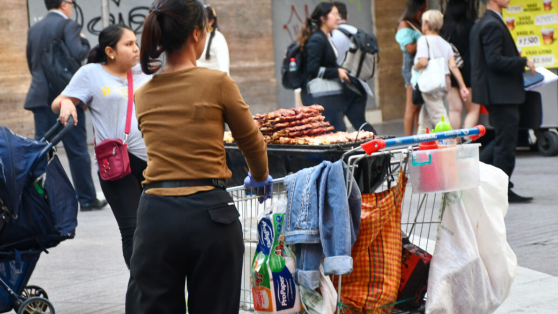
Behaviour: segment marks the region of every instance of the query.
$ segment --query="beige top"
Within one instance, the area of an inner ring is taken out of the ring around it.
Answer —
[[[233,175],[227,167],[223,137],[225,128],[224,124],[227,123],[239,148],[243,153],[255,181],[264,181],[268,175],[268,164],[265,141],[253,119],[248,106],[244,101],[234,81],[224,72],[202,68],[190,68],[182,71],[156,75],[135,94],[135,102],[139,128],[143,135],[147,149],[148,165],[144,173],[145,178],[144,185],[152,182],[195,179],[228,179]],[[212,190],[212,185],[203,187],[190,187],[155,189],[146,190],[147,194],[172,196],[193,194],[198,192]]]

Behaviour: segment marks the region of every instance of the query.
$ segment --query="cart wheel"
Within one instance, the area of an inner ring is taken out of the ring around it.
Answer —
[[[47,294],[45,290],[38,286],[29,285],[31,286],[26,286],[22,292],[22,296],[26,299],[34,297],[41,297],[48,300],[49,299]]]
[[[54,308],[50,302],[46,299],[38,297],[33,297],[24,301],[18,310],[18,314],[55,314]]]
[[[546,156],[554,156],[558,155],[558,133],[546,130],[542,134],[544,137],[543,141],[539,140],[537,141],[538,143],[538,148],[541,155]]]

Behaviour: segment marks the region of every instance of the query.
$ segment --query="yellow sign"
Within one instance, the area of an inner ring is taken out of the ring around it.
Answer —
[[[527,57],[534,62],[537,67],[540,66],[548,68],[558,68],[558,0],[511,0],[508,9],[504,9],[503,16],[506,24],[516,42],[519,54],[523,57]]]

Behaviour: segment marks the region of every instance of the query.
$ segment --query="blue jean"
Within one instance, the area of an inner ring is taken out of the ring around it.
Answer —
[[[319,287],[319,266],[324,255],[324,271],[326,275],[342,275],[351,273],[353,268],[351,249],[355,241],[360,225],[361,196],[357,183],[353,185],[349,198],[346,193],[344,170],[344,162],[340,161],[333,163],[325,161],[319,165],[311,168],[307,168],[285,178],[285,187],[287,191],[288,199],[286,217],[287,221],[285,235],[285,244],[296,244],[297,268],[294,281],[311,289]]]
[[[78,200],[82,205],[94,202],[97,198],[91,172],[91,162],[87,144],[86,122],[85,113],[82,106],[76,106],[78,118],[78,125],[71,130],[62,141],[68,158],[74,187],[76,191]],[[35,139],[39,140],[55,124],[58,117],[50,107],[46,107],[34,108],[33,110],[35,125]]]

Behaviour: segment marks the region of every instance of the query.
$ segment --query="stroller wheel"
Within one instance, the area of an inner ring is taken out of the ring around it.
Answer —
[[[33,297],[24,301],[18,310],[18,314],[55,314],[54,308],[50,302],[46,299],[38,297]]]
[[[38,286],[29,285],[31,286],[26,286],[22,292],[22,297],[26,298],[26,299],[34,297],[41,297],[48,300],[49,299],[47,294],[45,290]]]

